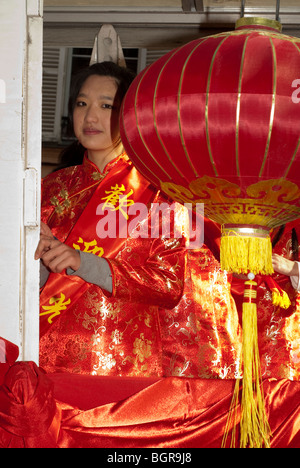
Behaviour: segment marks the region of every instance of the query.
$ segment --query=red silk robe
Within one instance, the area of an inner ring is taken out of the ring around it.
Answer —
[[[94,326],[101,323],[109,328],[109,316],[116,302],[106,302],[106,296],[101,304],[110,304],[105,308],[106,318],[91,301],[90,308],[79,310],[74,314],[70,308],[53,317],[52,324],[42,336],[42,363],[47,369],[67,372],[46,375],[33,363],[14,363],[18,354],[16,347],[0,338],[0,351],[5,360],[0,366],[0,447],[7,447],[122,448],[143,447],[178,448],[201,447],[220,448],[234,387],[233,377],[239,358],[241,333],[239,321],[240,298],[238,285],[223,273],[208,248],[204,246],[200,251],[188,251],[186,283],[182,299],[172,311],[159,310],[163,374],[181,376],[161,379],[154,375],[147,379],[139,379],[148,372],[143,368],[139,373],[132,362],[129,378],[117,379],[116,365],[101,374],[110,376],[69,375],[73,370],[71,357],[78,368],[84,363],[88,374],[93,363],[87,360],[99,347],[91,348],[86,360],[80,360],[77,353],[71,353],[71,342],[77,331],[82,334],[78,345],[88,343]],[[287,379],[297,379],[299,348],[299,308],[297,295],[291,288],[288,278],[276,278],[291,293],[292,305],[286,312],[272,306],[270,292],[262,282],[259,287],[259,337],[263,367],[265,403],[272,434],[271,446],[275,448],[298,448],[300,443],[299,383]],[[85,176],[92,166],[85,161],[86,168],[74,169],[51,176],[53,184],[44,187],[51,192],[52,201],[43,201],[43,219],[49,222],[58,237],[63,238],[63,226],[52,221],[62,219],[58,215],[72,205],[71,219],[75,220],[83,198],[81,192],[72,191],[73,184],[66,177],[63,185],[61,175],[70,176],[75,173]],[[114,327],[122,323],[124,318],[139,316],[142,322],[135,325],[144,326],[143,315],[147,303],[154,300],[162,285],[157,277],[155,281],[156,288],[137,304],[135,311],[125,302],[125,313]],[[125,248],[123,269],[128,273],[127,290],[121,289],[122,294],[130,296],[131,281],[130,274],[138,269],[131,257],[127,264]],[[275,251],[290,256],[290,232],[288,227]],[[118,357],[125,344],[119,339],[119,350],[108,344],[109,332],[105,344],[111,353]],[[123,256],[117,254],[114,259],[110,259],[113,271],[120,271]],[[174,273],[181,263],[172,264],[169,260],[170,274],[167,278],[176,284]],[[132,294],[147,294],[147,285],[141,284],[140,290],[132,289]],[[94,318],[89,329],[83,326],[82,316]],[[159,351],[152,345],[152,358],[158,362]],[[117,289],[123,285],[117,283],[111,299],[117,300]],[[58,198],[55,194],[62,185],[65,191]],[[230,286],[237,303],[237,309],[230,295]],[[154,317],[157,306],[151,306],[151,312]],[[170,295],[169,307],[176,298]],[[149,364],[149,360],[144,354],[144,364]],[[126,239],[126,246],[131,249],[130,241]],[[77,203],[69,204],[77,195]],[[129,350],[133,340],[128,339]],[[170,250],[169,259],[175,254]],[[70,222],[66,214],[65,223]],[[48,321],[49,315],[42,315]]]
[[[209,379],[213,378],[232,379],[239,377],[239,369],[241,361],[241,345],[242,333],[236,306],[231,294],[231,276],[221,270],[219,263],[207,247],[203,245],[203,249],[187,251],[187,268],[184,292],[183,296],[179,303],[172,311],[166,310],[160,311],[163,339],[163,362],[165,375]]]
[[[293,288],[289,277],[282,275],[274,274],[274,278],[283,290],[285,290],[290,298],[291,304],[287,310],[273,305],[270,290],[262,278],[259,277],[257,293],[258,331],[258,338],[261,360],[261,365],[262,377],[266,379],[270,378],[296,380],[300,380],[300,330],[299,326],[300,320],[300,294]],[[297,236],[300,240],[300,225],[295,223],[286,225],[284,232],[278,243],[274,247],[273,252],[283,256],[292,260],[291,226],[295,225]],[[239,314],[241,314],[241,305],[242,301],[241,286],[241,282],[235,279],[232,284],[232,292],[238,308]]]
[[[216,230],[212,231],[209,222],[206,236],[210,236],[210,250],[205,245],[198,251],[189,251],[187,257],[187,272],[183,297],[173,311],[164,310],[160,311],[163,337],[163,355],[164,375],[168,376],[177,375],[182,377],[235,379],[241,377],[242,307],[244,282],[227,274],[220,269],[220,265],[212,253],[217,256],[219,247]],[[279,379],[300,380],[300,306],[299,295],[293,288],[289,277],[274,273],[274,278],[283,290],[287,291],[292,305],[286,310],[274,305],[271,292],[262,277],[258,277],[257,303],[258,323],[258,338],[261,361],[262,378],[267,379],[272,378]],[[291,225],[287,225],[281,238],[273,251],[290,259],[292,258],[291,243]],[[296,225],[297,235],[300,240],[300,227]]]
[[[140,229],[144,229],[151,216],[151,208],[156,203],[167,203],[165,199],[149,185],[124,155],[106,166],[103,173],[86,158],[81,166],[70,167],[52,174],[43,181],[42,198],[42,220],[51,228],[54,235],[60,240],[75,248],[107,258],[110,266],[113,285],[112,295],[95,285],[87,283],[78,277],[51,273],[49,278],[41,293],[40,328],[40,365],[48,372],[69,372],[83,374],[121,376],[162,376],[162,349],[158,311],[160,307],[173,308],[182,295],[185,263],[184,238],[178,234],[176,238],[162,237],[154,237],[150,234],[139,237],[128,237],[121,229],[125,220],[130,224],[129,207],[138,203],[148,207],[148,216],[140,221]],[[114,216],[115,224],[110,224],[110,230],[116,228],[118,232],[110,238],[99,238],[99,220],[104,212]],[[152,217],[150,224],[159,222]]]

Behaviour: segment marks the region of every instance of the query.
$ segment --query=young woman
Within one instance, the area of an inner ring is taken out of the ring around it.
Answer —
[[[109,61],[81,70],[74,83],[70,100],[71,117],[82,164],[62,169],[45,178],[42,188],[42,225],[40,241],[36,251],[36,259],[40,259],[49,276],[41,291],[40,306],[40,365],[48,372],[71,372],[102,375],[131,376],[162,376],[160,330],[158,318],[158,308],[173,308],[180,299],[183,288],[185,258],[184,239],[173,231],[174,222],[171,227],[171,236],[152,236],[150,226],[159,219],[152,215],[153,207],[163,203],[170,215],[171,221],[174,213],[171,206],[135,169],[124,152],[120,138],[118,121],[121,102],[132,80],[132,74]]]

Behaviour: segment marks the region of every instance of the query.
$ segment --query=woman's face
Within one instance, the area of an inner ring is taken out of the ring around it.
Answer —
[[[120,135],[119,130],[119,117],[120,103],[116,98],[118,88],[114,78],[106,76],[91,75],[84,83],[77,97],[73,114],[74,133],[79,141],[87,150],[94,151],[106,151],[116,147],[120,143],[119,139]]]

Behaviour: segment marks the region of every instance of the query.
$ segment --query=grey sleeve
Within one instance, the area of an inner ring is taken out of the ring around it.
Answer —
[[[67,274],[73,276],[78,276],[87,282],[94,284],[107,291],[112,294],[112,275],[110,267],[108,262],[103,258],[97,256],[93,254],[85,252],[80,252],[81,262],[80,268],[76,271],[69,268],[67,270]]]
[[[40,288],[42,288],[45,284],[48,279],[50,272],[45,266],[41,260],[40,261]]]

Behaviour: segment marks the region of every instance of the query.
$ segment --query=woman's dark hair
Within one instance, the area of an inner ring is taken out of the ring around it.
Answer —
[[[112,62],[101,62],[79,70],[73,77],[70,89],[70,94],[68,106],[68,116],[67,133],[69,137],[74,137],[73,126],[73,113],[76,103],[77,97],[84,83],[89,77],[94,75],[103,76],[107,76],[115,79],[118,89],[117,96],[121,103],[130,85],[135,77],[135,75],[131,70],[119,66]],[[63,150],[60,156],[60,164],[56,170],[70,166],[81,164],[83,160],[85,149],[79,142],[75,141],[69,146]]]

